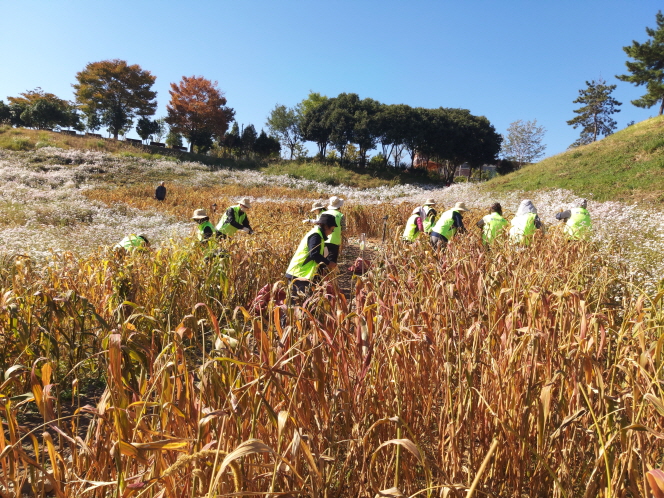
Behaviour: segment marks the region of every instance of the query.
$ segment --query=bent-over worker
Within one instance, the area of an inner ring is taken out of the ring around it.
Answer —
[[[194,211],[192,218],[197,224],[197,236],[199,241],[206,241],[210,239],[214,236],[218,235],[218,231],[210,221],[205,209],[198,209]]]
[[[432,246],[436,249],[443,249],[458,231],[465,232],[465,228],[461,213],[468,211],[464,202],[457,202],[454,207],[442,213],[440,217],[432,229],[430,238]]]
[[[246,211],[250,209],[250,198],[244,197],[235,205],[228,208],[216,228],[224,238],[233,236],[239,229],[249,234],[253,234]]]
[[[414,242],[417,238],[418,233],[423,232],[423,227],[420,208],[415,208],[412,212],[406,223],[402,236],[402,240],[409,242]]]
[[[325,241],[328,236],[332,234],[337,225],[335,217],[332,215],[323,213],[315,223],[316,226],[309,231],[302,239],[295,252],[288,266],[285,276],[291,286],[291,291],[293,294],[300,293],[306,293],[321,264],[333,269],[337,266],[335,262],[324,256]]]
[[[335,218],[335,227],[333,231],[329,236],[325,242],[325,246],[328,251],[328,258],[333,262],[337,263],[340,253],[340,249],[342,241],[342,233],[346,228],[346,222],[345,217],[340,210],[343,205],[344,200],[336,196],[332,196],[329,200],[327,210],[322,214],[329,214]]]
[[[136,234],[131,234],[124,237],[119,243],[114,246],[114,249],[126,251],[127,253],[142,249],[149,247],[150,244],[146,236],[142,234],[134,235]]]
[[[514,244],[528,246],[531,244],[533,236],[536,230],[542,228],[542,224],[537,214],[537,210],[531,200],[526,199],[522,201],[515,216],[511,221],[511,227],[509,231],[510,241]]]
[[[435,220],[437,213],[436,209],[433,206],[437,203],[433,198],[429,198],[420,209],[420,215],[422,220],[423,230],[426,233],[431,233],[431,232],[436,220]]]
[[[565,222],[564,232],[570,240],[579,240],[588,238],[592,229],[592,224],[590,216],[587,210],[587,199],[582,199],[576,207],[570,209],[556,214],[556,219],[560,220]]]
[[[494,203],[489,209],[489,214],[485,216],[477,222],[476,226],[482,229],[482,237],[483,243],[488,245],[500,237],[505,226],[510,223],[502,216],[502,207],[500,203]]]

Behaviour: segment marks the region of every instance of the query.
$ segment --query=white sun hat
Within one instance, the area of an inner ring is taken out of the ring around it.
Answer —
[[[192,219],[195,220],[201,220],[209,217],[206,213],[205,209],[196,209],[193,214]]]
[[[342,207],[344,202],[344,200],[336,196],[333,196],[329,199],[327,209],[338,209]]]
[[[251,202],[249,198],[248,197],[244,197],[238,201],[241,206],[247,209],[250,209],[251,207]]]

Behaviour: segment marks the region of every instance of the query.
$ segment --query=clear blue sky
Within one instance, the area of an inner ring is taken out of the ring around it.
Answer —
[[[625,71],[623,46],[646,39],[645,26],[655,27],[655,14],[664,5],[654,0],[585,0],[515,1],[503,0],[425,1],[355,0],[341,1],[207,0],[183,2],[138,0],[131,1],[0,1],[0,100],[38,86],[65,99],[73,99],[71,83],[88,62],[117,58],[137,63],[157,76],[158,116],[165,115],[169,85],[185,75],[200,75],[219,82],[240,124],[254,124],[259,131],[274,104],[296,105],[312,90],[330,96],[349,91],[384,102],[427,107],[459,107],[489,118],[500,134],[515,120],[536,120],[546,128],[547,156],[563,151],[579,134],[565,123],[574,116],[572,103],[587,80],[603,77],[611,84],[619,84],[613,96],[623,103],[622,111],[615,116],[621,129],[632,119],[637,122],[657,114],[658,109],[639,109],[630,104],[643,90],[614,79]]]

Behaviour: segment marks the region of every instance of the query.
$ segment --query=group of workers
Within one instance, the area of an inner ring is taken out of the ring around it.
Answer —
[[[428,199],[423,206],[414,209],[406,224],[402,237],[405,242],[414,242],[421,232],[429,235],[432,246],[437,249],[444,248],[457,232],[464,232],[463,213],[468,210],[463,202],[458,202],[450,209],[444,212],[436,220],[435,199]],[[485,244],[491,244],[502,236],[509,224],[509,241],[513,244],[526,246],[530,245],[534,233],[543,226],[532,200],[523,200],[520,204],[516,214],[509,223],[503,216],[501,203],[494,203],[489,209],[489,213],[475,224],[482,230],[482,239]],[[578,240],[586,238],[589,234],[592,227],[590,216],[587,210],[587,200],[583,199],[574,208],[556,213],[556,218],[564,223],[564,233],[572,240]]]
[[[305,293],[317,276],[322,265],[331,271],[336,268],[342,243],[342,233],[346,228],[345,215],[340,211],[345,200],[333,195],[326,204],[315,201],[310,212],[316,217],[302,221],[315,225],[302,238],[286,270],[285,277],[293,293]],[[438,216],[435,199],[427,199],[423,205],[414,209],[406,224],[401,238],[410,244],[417,239],[420,233],[428,235],[431,245],[438,250],[444,249],[457,233],[466,231],[462,214],[468,211],[464,202],[459,202]],[[511,243],[524,246],[530,245],[534,233],[543,226],[532,200],[523,200],[511,222],[504,218],[500,203],[494,203],[489,209],[489,213],[475,224],[482,230],[482,240],[488,246],[503,237],[509,224],[508,238]],[[253,234],[247,213],[251,206],[250,198],[245,197],[227,209],[216,226],[211,223],[205,209],[195,209],[192,219],[196,224],[196,234],[199,241],[206,243],[211,240],[232,238],[238,231]],[[572,240],[587,238],[592,225],[585,198],[573,208],[556,214],[556,218],[565,223],[564,232]],[[122,239],[114,248],[128,252],[150,245],[146,235],[132,235]],[[161,201],[166,196],[163,182],[160,186],[164,190],[154,197]]]

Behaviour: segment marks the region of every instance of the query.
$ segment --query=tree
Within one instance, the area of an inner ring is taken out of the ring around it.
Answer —
[[[532,121],[525,121],[519,120],[510,124],[507,130],[507,135],[503,143],[501,153],[504,158],[516,162],[519,168],[526,163],[530,163],[543,156],[546,146],[542,142],[544,135],[546,131],[544,127],[537,126],[537,120]]]
[[[0,101],[0,124],[9,123],[11,120],[11,112],[10,107],[1,100]]]
[[[299,123],[300,117],[296,108],[287,108],[286,106],[277,104],[268,117],[266,124],[269,129],[290,152],[290,159],[293,159],[296,146],[301,140],[301,135]]]
[[[234,110],[226,106],[227,100],[219,89],[217,81],[213,82],[202,77],[193,76],[189,77],[183,76],[180,84],[172,83],[170,92],[171,100],[167,107],[167,113],[166,122],[170,124],[173,130],[187,138],[193,151],[194,146],[209,147],[212,143],[213,138],[220,140],[228,129],[228,124],[234,120]]]
[[[145,117],[154,115],[157,107],[156,92],[151,89],[156,79],[149,71],[143,69],[138,65],[129,65],[123,60],[115,59],[91,63],[87,64],[85,69],[77,73],[76,78],[78,83],[73,85],[77,101],[86,116],[96,115],[100,123],[108,128],[116,140],[123,130],[131,129],[135,115]]]
[[[158,132],[161,126],[159,122],[156,120],[153,121],[146,117],[142,117],[137,121],[136,131],[139,136],[144,141],[146,141],[152,136]]]
[[[280,140],[275,137],[267,135],[263,129],[254,144],[254,151],[259,157],[266,158],[272,156],[278,155],[281,149]]]
[[[629,82],[639,86],[646,85],[646,93],[640,98],[631,102],[634,106],[645,108],[649,108],[660,102],[659,115],[664,112],[664,16],[660,10],[656,15],[657,29],[646,28],[646,32],[651,39],[644,43],[633,41],[631,46],[622,47],[625,52],[634,62],[626,61],[626,67],[631,74],[615,76],[620,80]]]
[[[167,132],[168,127],[165,121],[165,118],[162,117],[154,121],[156,123],[155,130],[152,135],[155,142],[161,142]]]
[[[330,141],[330,129],[327,121],[327,117],[331,107],[331,103],[329,98],[316,92],[310,92],[307,98],[300,102],[296,107],[298,114],[299,127],[302,140],[311,141],[316,143],[318,148],[318,154],[321,159],[325,159],[326,149]]]
[[[183,145],[183,141],[181,135],[180,135],[176,133],[171,129],[170,129],[166,137],[165,141],[166,145],[172,148],[175,147],[182,147]]]
[[[77,111],[71,102],[59,98],[53,94],[42,91],[40,87],[23,93],[18,97],[9,97],[8,100],[11,104],[11,110],[14,116],[14,124],[17,126],[25,126],[40,129],[59,127],[72,127],[76,129],[82,130],[82,125]]]
[[[257,133],[254,126],[250,123],[248,126],[244,127],[242,132],[241,139],[242,149],[244,154],[248,155],[249,153],[254,151],[254,147],[257,137]]]
[[[581,139],[584,143],[588,140],[592,142],[596,141],[599,135],[607,136],[613,133],[617,126],[616,121],[611,118],[611,115],[621,111],[615,107],[623,105],[611,96],[612,91],[616,88],[616,85],[607,85],[605,80],[601,79],[590,82],[586,81],[587,88],[579,90],[579,97],[573,103],[586,105],[574,111],[578,116],[566,122],[575,128],[582,126]]]

